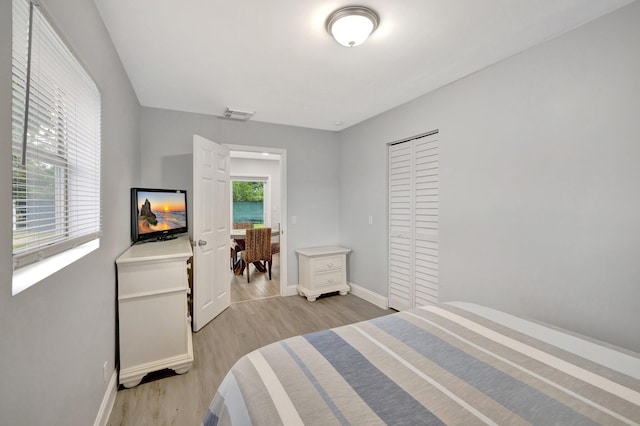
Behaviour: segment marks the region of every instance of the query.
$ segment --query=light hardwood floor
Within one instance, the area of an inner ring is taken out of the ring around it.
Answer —
[[[137,426],[154,425],[199,425],[219,384],[230,367],[243,355],[262,346],[284,338],[352,323],[388,314],[392,311],[379,308],[349,293],[345,296],[334,295],[320,298],[312,303],[299,296],[273,297],[234,303],[214,320],[193,336],[194,364],[190,371],[182,376],[167,372],[158,374],[132,389],[123,389],[118,391],[108,425],[133,425]]]
[[[279,254],[274,256],[273,255],[272,278],[270,281],[268,273],[263,273],[256,271],[254,265],[250,265],[250,283],[247,283],[246,272],[246,268],[243,275],[232,275],[231,282],[231,303],[277,296],[280,294],[280,275]]]

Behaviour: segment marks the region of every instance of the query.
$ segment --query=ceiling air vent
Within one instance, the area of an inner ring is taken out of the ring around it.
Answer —
[[[253,116],[254,112],[250,111],[235,109],[227,107],[223,115],[224,118],[229,119],[243,121],[247,121]]]

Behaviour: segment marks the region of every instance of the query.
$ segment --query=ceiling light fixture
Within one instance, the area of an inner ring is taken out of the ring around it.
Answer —
[[[349,6],[334,11],[328,18],[326,22],[326,29],[335,39],[340,44],[347,47],[353,47],[362,44],[377,27],[379,22],[379,18],[376,12],[371,9],[360,6]]]

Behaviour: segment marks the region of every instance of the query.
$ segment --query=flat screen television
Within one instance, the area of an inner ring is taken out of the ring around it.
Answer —
[[[131,226],[133,242],[166,240],[176,238],[176,235],[188,232],[188,222],[187,197],[186,190],[159,189],[143,188],[131,188]]]

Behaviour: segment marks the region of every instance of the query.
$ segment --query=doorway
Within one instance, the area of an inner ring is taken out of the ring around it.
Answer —
[[[230,152],[230,190],[232,194],[229,207],[230,211],[230,227],[236,222],[251,223],[253,227],[270,227],[276,231],[272,241],[280,243],[280,253],[273,256],[271,281],[267,273],[257,271],[253,264],[249,265],[250,283],[247,283],[246,268],[243,275],[231,274],[231,303],[235,303],[264,298],[284,295],[287,284],[286,199],[286,150],[282,149],[236,145],[228,145]]]

